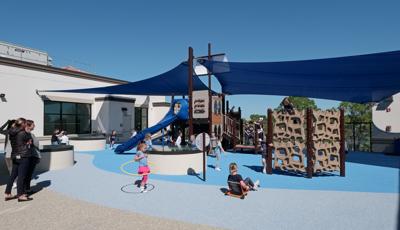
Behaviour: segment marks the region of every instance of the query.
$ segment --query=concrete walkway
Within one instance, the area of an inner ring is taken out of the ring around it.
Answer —
[[[213,229],[208,226],[191,224],[154,217],[151,217],[139,214],[106,207],[70,198],[48,190],[47,188],[34,195],[34,201],[29,202],[19,203],[15,200],[5,202],[2,198],[0,202],[0,229],[5,230],[25,229],[40,230],[46,229],[69,230],[81,230],[95,229],[99,230],[146,229],[169,229],[173,230],[178,229]],[[0,186],[3,191],[5,186]]]
[[[38,183],[49,186],[53,190],[73,198],[86,201],[104,206],[130,211],[147,215],[192,223],[232,229],[338,229],[396,229],[399,198],[397,193],[377,193],[306,190],[264,189],[252,193],[244,200],[224,196],[220,190],[221,186],[179,183],[155,180],[150,179],[150,183],[156,186],[154,190],[146,194],[128,194],[120,191],[121,187],[133,182],[134,178],[127,176],[101,170],[92,165],[93,155],[76,153],[77,164],[73,167],[65,170],[48,172],[40,176]],[[112,222],[114,217],[110,217],[108,221]]]

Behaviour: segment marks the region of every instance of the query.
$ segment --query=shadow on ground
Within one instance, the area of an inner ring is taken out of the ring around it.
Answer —
[[[203,180],[203,178],[201,178],[199,173],[196,172],[193,168],[189,168],[187,171],[187,175],[192,176],[194,176],[201,180]]]
[[[284,171],[277,169],[273,169],[273,174],[280,175],[288,176],[301,177],[306,177],[306,174],[304,173],[299,173],[288,171]],[[262,173],[262,166],[254,165],[242,165],[256,172],[261,173]],[[315,177],[325,177],[336,176],[340,176],[338,175],[333,173],[325,172],[323,173],[317,173],[312,176]]]
[[[51,185],[51,181],[50,180],[47,180],[39,182],[34,186],[32,186],[31,191],[32,189],[32,194],[38,193],[39,192],[45,188],[49,187]]]
[[[350,162],[355,163],[370,165],[385,167],[396,168],[400,168],[400,156],[392,155],[386,155],[382,153],[356,152],[350,152],[350,153],[346,155],[346,162]]]

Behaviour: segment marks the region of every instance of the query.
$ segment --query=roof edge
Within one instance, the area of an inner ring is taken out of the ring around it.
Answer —
[[[93,74],[68,70],[56,67],[43,65],[19,60],[12,59],[10,58],[0,57],[0,64],[3,65],[22,68],[32,70],[50,73],[63,75],[78,78],[98,81],[103,82],[118,84],[124,84],[129,83],[128,81],[107,77],[97,75]]]

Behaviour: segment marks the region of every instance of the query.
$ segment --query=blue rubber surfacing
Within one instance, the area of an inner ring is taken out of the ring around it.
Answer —
[[[215,158],[211,157],[207,157],[207,165],[206,182],[202,181],[202,172],[196,175],[171,176],[151,174],[149,179],[153,179],[183,183],[189,183],[205,185],[219,185],[226,188],[226,180],[228,176],[228,166],[232,161],[239,165],[239,172],[244,178],[249,177],[254,180],[260,180],[261,188],[295,189],[308,190],[343,191],[364,192],[389,193],[399,193],[399,166],[400,157],[394,156],[386,156],[382,154],[374,154],[374,158],[378,157],[384,161],[389,162],[395,162],[395,167],[378,166],[371,164],[346,162],[346,177],[340,177],[337,173],[321,176],[313,177],[312,179],[291,175],[274,174],[270,175],[262,174],[261,169],[261,156],[252,154],[228,153],[222,155],[222,159],[220,163],[222,171],[215,171],[213,166],[215,163]],[[98,168],[106,171],[123,174],[120,170],[120,165],[133,159],[135,150],[125,155],[117,155],[111,150],[103,150],[105,151],[87,152],[80,152],[85,154],[89,154],[94,156],[93,164]],[[137,164],[133,164],[129,164],[126,168],[129,172],[137,173]],[[350,153],[349,156],[353,154],[358,157],[365,158],[369,156],[362,153]]]

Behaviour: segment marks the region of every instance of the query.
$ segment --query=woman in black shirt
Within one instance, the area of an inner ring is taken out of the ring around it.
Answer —
[[[19,202],[32,200],[33,199],[28,197],[25,190],[25,186],[24,182],[29,170],[30,159],[32,151],[31,152],[32,139],[30,134],[26,132],[26,120],[23,118],[19,118],[14,124],[12,128],[8,131],[12,149],[11,156],[13,165],[11,174],[8,182],[6,187],[5,196],[5,201],[17,198]],[[17,177],[17,196],[12,196],[11,191],[13,183]]]
[[[54,145],[58,145],[59,143],[59,139],[60,131],[59,129],[55,129],[51,137],[51,144]]]

